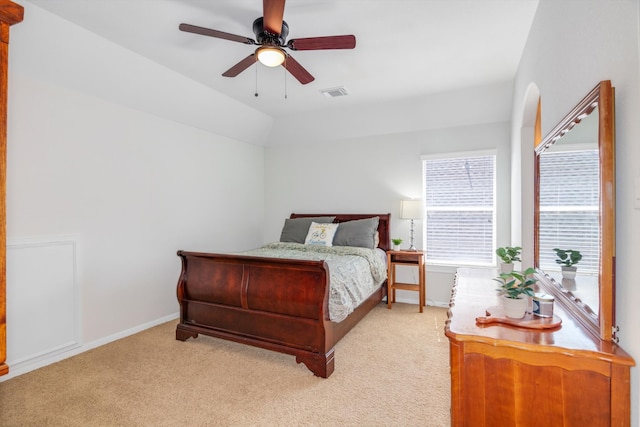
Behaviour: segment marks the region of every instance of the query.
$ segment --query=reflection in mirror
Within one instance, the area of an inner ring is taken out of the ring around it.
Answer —
[[[539,156],[539,267],[543,270],[561,286],[587,305],[597,316],[599,307],[598,292],[598,273],[600,258],[599,204],[598,109],[596,108]],[[583,257],[572,267],[576,268],[575,277],[564,276],[554,248],[577,250]]]
[[[591,333],[605,341],[616,341],[612,331],[615,323],[614,282],[615,260],[615,162],[614,119],[614,91],[610,81],[602,81],[536,146],[534,224],[534,262],[539,274],[541,289],[551,294]],[[577,269],[574,277],[564,277],[563,266],[557,262],[556,249],[580,251],[582,258],[574,265]]]

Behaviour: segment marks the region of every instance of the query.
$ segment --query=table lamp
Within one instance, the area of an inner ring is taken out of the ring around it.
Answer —
[[[411,231],[410,244],[409,251],[415,251],[417,250],[414,244],[414,219],[422,219],[422,204],[421,200],[401,200],[401,216],[399,216],[403,219],[411,219]]]

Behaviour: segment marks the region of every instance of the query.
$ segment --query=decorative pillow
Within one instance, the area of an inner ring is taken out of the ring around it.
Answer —
[[[339,224],[327,223],[322,223],[312,222],[307,235],[304,243],[308,245],[331,246],[337,229],[338,229]]]
[[[348,246],[363,247],[373,249],[377,247],[376,238],[377,230],[379,222],[379,217],[377,217],[341,222],[334,239],[333,245],[338,246]]]
[[[328,216],[326,217],[309,217],[303,218],[285,219],[285,223],[281,232],[280,241],[285,242],[304,243],[310,226],[312,222],[323,223],[332,223],[336,216]]]

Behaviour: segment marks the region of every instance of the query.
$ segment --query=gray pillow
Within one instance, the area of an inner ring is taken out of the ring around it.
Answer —
[[[282,230],[280,238],[280,242],[291,242],[304,244],[310,226],[312,222],[321,223],[332,223],[336,216],[328,216],[326,217],[312,217],[285,219],[285,223]]]
[[[375,239],[380,217],[373,217],[371,218],[341,222],[334,237],[333,244],[335,246],[348,246],[363,247],[373,249],[376,247]]]

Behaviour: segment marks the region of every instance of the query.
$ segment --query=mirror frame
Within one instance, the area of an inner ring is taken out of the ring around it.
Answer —
[[[614,90],[609,80],[600,82],[535,148],[534,189],[535,198],[534,207],[534,263],[539,281],[548,293],[552,294],[560,304],[574,315],[579,322],[592,334],[604,341],[618,341],[613,328],[615,324],[615,131]],[[599,291],[599,305],[597,313],[554,280],[540,268],[539,261],[540,182],[539,169],[540,156],[587,115],[591,113],[598,106],[598,138],[600,177],[599,182],[600,192],[599,203],[600,257],[598,281]]]

